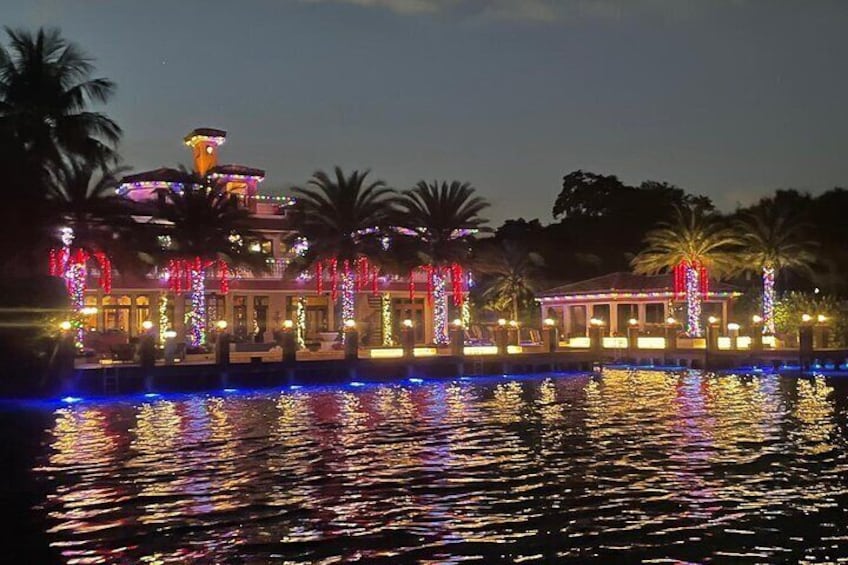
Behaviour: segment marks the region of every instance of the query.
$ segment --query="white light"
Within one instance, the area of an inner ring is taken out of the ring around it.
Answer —
[[[348,319],[344,321],[344,327],[347,329],[354,329],[356,325],[356,321],[352,319]]]
[[[732,323],[732,322],[727,324],[727,329],[730,331],[737,331],[740,329],[740,325],[737,323]]]
[[[461,328],[463,324],[461,319],[457,318],[458,319],[454,319],[452,323],[455,328]]]
[[[714,316],[709,316],[708,318],[708,322],[711,324],[717,324],[719,320]]]
[[[604,320],[597,318],[591,318],[590,321],[590,325],[595,326],[600,326],[604,324]]]
[[[752,321],[754,324],[758,324],[762,323],[762,317],[758,315],[753,315],[752,317]]]
[[[556,325],[556,321],[554,319],[550,318],[546,318],[543,320],[543,324],[548,327],[552,327]]]
[[[818,324],[819,323],[823,323],[827,321],[827,317],[825,315],[821,314],[820,313],[817,317]]]
[[[518,322],[514,320],[510,320],[509,322],[509,326],[513,328],[518,327]]]
[[[506,326],[507,322],[506,319],[502,318],[501,318],[497,320],[497,324],[502,327],[505,326]]]
[[[149,330],[153,328],[153,322],[149,320],[146,320],[142,322],[142,328],[145,330]]]
[[[289,320],[288,319],[283,321],[283,328],[287,330],[291,330],[294,326],[294,322],[291,320]]]
[[[801,318],[802,322],[806,323],[811,321],[812,319],[812,317],[808,314],[804,313],[806,314],[802,314]]]
[[[631,318],[627,321],[630,326],[634,326],[638,325],[638,320],[635,318]]]
[[[96,307],[85,307],[80,310],[81,314],[85,316],[91,316],[97,314],[98,310]]]
[[[225,330],[228,326],[228,324],[226,320],[219,320],[216,322],[216,326],[218,330]]]
[[[167,339],[173,339],[177,337],[177,332],[173,330],[168,330],[163,333],[163,336]]]
[[[666,318],[666,323],[669,325],[676,325],[677,323],[676,319],[674,317],[670,316]]]
[[[66,321],[62,321],[59,325],[60,329],[64,331],[67,331],[71,329],[72,325],[70,321],[64,320]]]
[[[412,328],[413,326],[413,321],[410,319],[404,319],[402,322],[403,327],[408,328]]]

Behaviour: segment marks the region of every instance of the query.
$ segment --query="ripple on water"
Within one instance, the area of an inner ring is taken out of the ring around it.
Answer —
[[[825,379],[796,379],[762,375],[719,376],[680,372],[606,370],[602,376],[580,375],[361,387],[355,390],[328,388],[237,395],[147,399],[142,402],[74,405],[55,410],[49,442],[35,472],[51,489],[43,507],[49,518],[51,542],[69,562],[243,562],[330,563],[356,561],[371,563],[553,562],[690,561],[827,561],[848,556],[848,466],[845,442],[847,383]]]

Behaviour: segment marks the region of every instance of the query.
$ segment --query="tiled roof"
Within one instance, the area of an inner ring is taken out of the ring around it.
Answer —
[[[616,272],[605,275],[563,285],[538,293],[541,297],[620,292],[646,293],[655,292],[673,292],[673,273],[653,275],[641,275],[628,272]],[[710,280],[710,291],[729,292],[736,290],[733,286],[712,280]]]
[[[191,182],[192,178],[190,174],[177,169],[163,167],[158,169],[147,171],[125,176],[121,181],[122,184],[128,184],[138,182],[165,182],[184,183]]]
[[[254,177],[265,177],[265,171],[261,169],[249,167],[241,165],[231,164],[227,164],[225,165],[219,165],[212,168],[207,173],[211,175],[215,174],[224,175],[236,175]]]
[[[214,128],[196,128],[189,133],[185,136],[184,141],[188,142],[192,138],[196,136],[215,137],[226,137],[227,131]]]

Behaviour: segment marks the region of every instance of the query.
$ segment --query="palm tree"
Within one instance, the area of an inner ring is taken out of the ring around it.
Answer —
[[[36,255],[50,244],[40,228],[49,220],[44,214],[44,200],[50,184],[49,171],[58,167],[68,158],[104,164],[117,161],[114,147],[121,134],[120,128],[104,114],[89,110],[92,104],[107,102],[114,91],[114,83],[104,78],[91,78],[94,66],[76,45],[65,40],[57,30],[39,29],[36,33],[6,28],[8,47],[0,45],[0,147],[0,166],[5,172],[5,186],[13,203],[6,206],[0,220],[9,230],[28,242],[27,246],[3,244],[3,266],[16,274],[26,270],[25,265],[37,263],[25,253],[30,250]]]
[[[90,78],[94,66],[77,45],[64,39],[57,29],[39,29],[35,34],[25,31],[6,28],[10,49],[0,47],[0,118],[3,128],[39,159],[56,162],[65,154],[106,161],[115,159],[114,147],[121,134],[120,128],[104,114],[88,110],[91,103],[106,103],[115,91],[114,82],[104,78]]]
[[[335,299],[337,288],[337,276],[340,281],[342,323],[355,318],[355,296],[357,285],[362,286],[364,270],[374,270],[367,263],[379,253],[382,235],[390,215],[394,192],[382,180],[372,181],[368,179],[369,171],[355,171],[346,176],[340,167],[335,167],[333,177],[322,171],[315,172],[305,187],[293,188],[296,199],[291,211],[292,224],[298,232],[291,237],[291,243],[300,236],[306,239],[308,248],[303,257],[301,265],[305,268],[316,266],[319,291],[324,268],[330,269],[333,287],[332,294]]]
[[[730,272],[736,268],[738,260],[733,252],[740,242],[738,235],[715,217],[695,208],[675,208],[671,221],[662,223],[646,235],[645,242],[648,246],[633,259],[632,265],[637,273],[651,274],[666,271],[674,271],[682,279],[680,286],[684,287],[687,309],[686,334],[693,337],[702,336],[701,319],[701,296],[707,285],[709,275],[718,276]]]
[[[771,335],[775,333],[774,307],[775,303],[775,279],[783,269],[809,271],[815,259],[812,249],[814,243],[807,238],[805,225],[788,211],[780,208],[772,201],[765,201],[741,217],[737,224],[745,248],[742,252],[743,264],[746,268],[761,273],[763,282],[762,313],[763,333]]]
[[[453,280],[455,304],[461,305],[463,299],[461,286],[462,270],[469,258],[471,238],[488,221],[479,215],[490,204],[482,198],[474,195],[475,190],[469,183],[453,182],[431,182],[420,181],[415,187],[403,193],[404,198],[398,201],[399,212],[398,219],[408,237],[412,237],[417,241],[420,264],[427,267],[434,299],[434,343],[441,344],[448,343],[448,308],[446,286],[448,270]]]
[[[130,233],[135,223],[125,202],[114,192],[118,184],[117,175],[122,169],[103,169],[89,161],[65,159],[49,170],[46,211],[54,236],[60,240],[60,244],[52,249],[50,255],[50,273],[65,279],[73,308],[79,313],[83,307],[88,271],[88,264],[92,259],[98,264],[100,271],[100,284],[108,294],[111,290],[112,257],[128,258],[121,236]]]
[[[226,274],[232,268],[243,266],[256,270],[268,268],[264,255],[249,250],[248,240],[257,236],[250,228],[250,211],[241,205],[237,196],[226,192],[220,185],[195,175],[180,188],[162,189],[157,215],[165,223],[160,232],[161,258],[167,265],[171,287],[176,292],[189,291],[190,303],[186,316],[191,346],[203,346],[206,341],[206,278],[209,268],[216,267],[221,271],[222,286],[226,284]]]
[[[544,263],[543,258],[537,253],[529,251],[526,247],[514,241],[504,240],[499,243],[488,239],[475,250],[475,270],[483,275],[481,296],[492,309],[501,312],[511,311],[511,320],[519,320],[519,305],[534,298],[540,274],[540,269]]]

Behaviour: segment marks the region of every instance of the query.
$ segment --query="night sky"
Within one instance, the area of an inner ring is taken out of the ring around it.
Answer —
[[[221,160],[266,168],[266,192],[301,183],[317,168],[368,168],[395,187],[406,188],[421,178],[470,180],[493,203],[492,220],[522,216],[547,221],[564,173],[579,168],[620,176],[624,181],[665,180],[710,196],[726,211],[776,188],[794,187],[817,192],[848,183],[848,1],[530,0],[451,0],[83,1],[12,0],[0,4],[0,23],[14,27],[58,26],[97,60],[98,73],[116,81],[120,90],[106,111],[124,128],[123,156],[137,170],[190,162],[181,137],[196,126],[220,127],[230,132]]]

